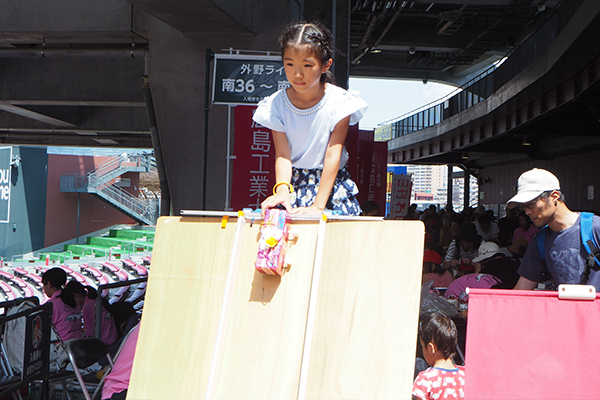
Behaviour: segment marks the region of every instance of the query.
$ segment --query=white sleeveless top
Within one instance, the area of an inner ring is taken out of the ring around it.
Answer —
[[[368,106],[366,102],[359,97],[356,91],[347,91],[337,86],[326,83],[325,94],[319,103],[308,109],[298,109],[292,104],[287,95],[285,89],[278,91],[260,102],[253,118],[255,122],[269,129],[285,133],[289,142],[292,165],[297,168],[306,169],[322,169],[327,148],[331,133],[339,121],[350,115],[350,125],[356,124],[363,116]],[[341,156],[339,169],[343,169],[349,158],[345,147]]]

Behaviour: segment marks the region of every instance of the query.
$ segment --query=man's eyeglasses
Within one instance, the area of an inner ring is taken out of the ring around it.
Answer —
[[[522,211],[529,210],[533,208],[542,197],[542,195],[541,195],[532,200],[531,201],[526,203],[522,203],[518,205],[518,209]]]

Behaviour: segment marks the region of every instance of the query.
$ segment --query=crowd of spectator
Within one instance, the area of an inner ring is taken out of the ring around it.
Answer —
[[[408,219],[421,220],[425,227],[425,249],[423,257],[423,273],[422,284],[429,287],[429,292],[434,296],[439,296],[456,307],[453,315],[430,314],[422,309],[421,327],[425,324],[431,324],[446,335],[450,335],[445,341],[451,343],[450,347],[440,351],[442,339],[424,339],[420,332],[420,346],[418,347],[413,398],[436,398],[430,396],[443,394],[444,398],[463,398],[464,371],[452,361],[458,348],[456,344],[462,341],[464,347],[465,337],[459,338],[455,323],[464,325],[468,306],[467,288],[482,288],[513,289],[519,278],[517,271],[528,244],[538,230],[526,214],[515,209],[507,209],[507,215],[498,219],[492,210],[487,210],[482,206],[466,209],[460,213],[443,209],[438,210],[433,204],[421,214],[413,204],[409,209]],[[436,390],[435,383],[451,381],[452,385],[440,385]]]

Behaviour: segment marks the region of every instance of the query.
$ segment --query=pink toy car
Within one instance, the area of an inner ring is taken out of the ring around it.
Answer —
[[[288,230],[289,228],[287,211],[274,208],[266,210],[265,216],[261,228],[261,237],[259,241],[259,248],[255,267],[260,273],[272,275],[283,275],[288,238]]]

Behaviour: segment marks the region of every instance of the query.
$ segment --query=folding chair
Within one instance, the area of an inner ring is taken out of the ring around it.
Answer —
[[[81,374],[80,369],[84,369],[89,367],[97,362],[105,356],[106,356],[111,367],[113,366],[113,361],[109,353],[108,348],[100,339],[89,337],[88,338],[74,339],[66,342],[66,347],[69,358],[74,370],[75,375],[84,395],[87,400],[93,400],[101,391],[103,379],[96,383],[96,387],[94,393],[90,396],[86,386],[90,382],[86,382],[83,375]]]
[[[0,343],[0,392],[9,387],[20,381],[20,377],[14,374],[14,372],[6,355],[4,343]],[[17,391],[12,394],[12,398],[16,400],[22,400],[21,393]]]

